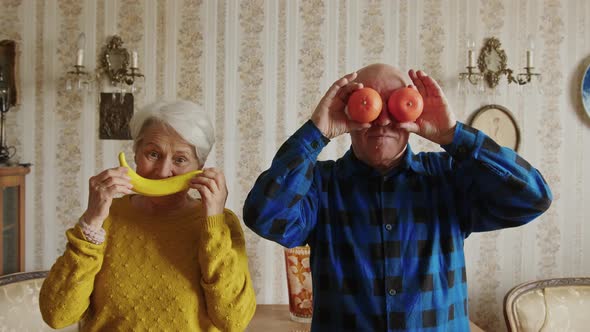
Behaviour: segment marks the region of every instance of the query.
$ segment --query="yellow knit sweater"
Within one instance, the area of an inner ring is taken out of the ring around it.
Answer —
[[[130,196],[113,200],[109,215],[103,226],[107,234],[106,242],[98,246],[87,241],[78,225],[66,232],[68,242],[64,254],[57,259],[41,289],[39,303],[44,320],[55,329],[81,321],[81,331],[241,331],[245,329],[254,314],[256,303],[248,267],[244,237],[238,218],[227,208],[224,214],[205,218],[200,205],[195,209],[186,209],[161,217],[149,216],[131,205]]]

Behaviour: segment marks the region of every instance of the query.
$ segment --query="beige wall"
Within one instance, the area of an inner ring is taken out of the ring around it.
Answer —
[[[583,71],[590,62],[590,2],[583,0],[399,0],[349,1],[342,0],[166,1],[128,0],[0,0],[0,39],[13,39],[19,42],[21,104],[8,114],[8,143],[17,147],[19,161],[34,163],[27,182],[27,270],[47,269],[64,248],[64,230],[74,224],[86,205],[88,178],[104,168],[115,166],[117,151],[130,151],[130,142],[98,140],[98,88],[84,96],[64,93],[64,74],[74,64],[77,35],[84,31],[87,37],[86,66],[95,69],[98,53],[108,36],[119,33],[129,49],[138,49],[141,68],[147,79],[143,90],[135,96],[138,107],[158,97],[185,98],[201,103],[209,110],[216,126],[218,142],[208,163],[224,169],[231,189],[228,206],[240,215],[242,203],[255,178],[267,166],[280,143],[307,119],[324,90],[338,77],[365,64],[377,61],[423,69],[441,82],[459,118],[464,122],[480,106],[492,103],[506,106],[514,115],[521,130],[521,154],[541,170],[553,189],[555,200],[549,211],[536,222],[521,228],[470,236],[466,244],[471,318],[481,326],[494,331],[503,329],[502,297],[511,286],[534,278],[590,275],[590,227],[588,222],[590,189],[590,120],[582,109],[579,90]],[[509,66],[516,70],[523,66],[527,34],[536,35],[536,63],[544,75],[540,94],[526,90],[520,95],[505,84],[483,96],[462,96],[456,92],[457,75],[465,65],[465,34],[472,33],[479,47],[486,36],[498,36],[506,50]],[[281,248],[246,231],[250,264],[259,303],[286,302],[286,290]],[[331,143],[321,158],[336,158],[348,148],[348,140],[343,138]],[[416,150],[438,149],[427,142],[411,139]]]

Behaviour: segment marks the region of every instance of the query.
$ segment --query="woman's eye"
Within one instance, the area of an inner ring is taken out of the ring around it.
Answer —
[[[153,151],[148,153],[148,157],[152,159],[156,159],[160,156],[159,155],[157,152]]]
[[[180,164],[184,163],[188,161],[186,158],[182,157],[177,157],[179,158],[176,158],[175,162],[178,164]]]

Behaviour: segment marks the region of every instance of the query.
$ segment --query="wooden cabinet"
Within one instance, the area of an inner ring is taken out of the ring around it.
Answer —
[[[25,177],[30,171],[30,167],[17,166],[12,167],[0,167],[0,275],[24,271],[25,267],[25,208]]]

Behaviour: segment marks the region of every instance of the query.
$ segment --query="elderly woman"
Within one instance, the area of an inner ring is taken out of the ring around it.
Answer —
[[[40,295],[40,307],[44,320],[55,329],[80,321],[81,331],[173,330],[178,331],[240,331],[245,329],[254,314],[256,303],[248,267],[244,237],[238,217],[224,206],[228,194],[224,175],[214,168],[207,168],[190,180],[189,187],[198,191],[201,199],[193,199],[186,190],[166,196],[151,197],[134,194],[125,166],[106,170],[90,178],[88,207],[77,224],[66,232],[68,241],[64,254],[57,259],[42,287]],[[213,129],[206,113],[199,106],[187,101],[152,104],[134,115],[130,125],[134,143],[136,171],[140,176],[151,179],[163,179],[202,168],[214,142]]]

